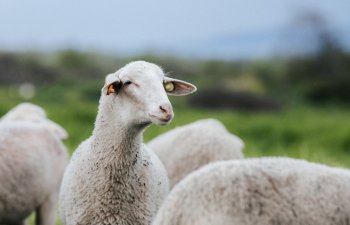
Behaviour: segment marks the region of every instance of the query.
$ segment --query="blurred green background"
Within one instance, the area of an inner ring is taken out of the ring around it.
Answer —
[[[243,139],[246,145],[244,152],[247,157],[266,156],[290,156],[350,168],[350,111],[349,107],[350,87],[350,55],[338,48],[335,43],[325,42],[316,54],[294,57],[244,61],[183,59],[174,57],[148,55],[126,58],[113,57],[89,52],[78,52],[70,49],[49,54],[31,53],[0,53],[0,116],[20,102],[27,101],[37,104],[46,109],[49,117],[67,129],[69,137],[65,142],[71,153],[85,139],[90,135],[93,128],[101,89],[106,74],[112,72],[131,60],[142,59],[159,64],[174,77],[189,81],[198,86],[198,92],[188,97],[171,97],[175,112],[175,118],[169,126],[163,127],[151,126],[145,133],[145,142],[157,135],[175,127],[203,118],[215,118],[223,122],[230,131]]]

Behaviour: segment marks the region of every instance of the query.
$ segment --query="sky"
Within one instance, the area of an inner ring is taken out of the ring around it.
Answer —
[[[112,0],[93,1],[89,0],[62,0],[58,1],[46,0],[0,0],[0,50],[42,50],[47,51],[65,48],[71,48],[81,50],[93,50],[114,54],[161,50],[165,52],[191,54],[225,55],[225,49],[233,55],[246,54],[269,54],[272,50],[275,39],[266,37],[290,25],[299,12],[305,10],[319,11],[327,20],[332,28],[344,33],[349,32],[348,36],[344,35],[340,37],[350,44],[350,0],[247,0],[243,1],[231,0],[179,0],[175,1],[165,0],[130,0],[126,1]],[[229,45],[222,45],[221,41],[229,38]],[[263,37],[268,40],[269,44],[265,43]]]

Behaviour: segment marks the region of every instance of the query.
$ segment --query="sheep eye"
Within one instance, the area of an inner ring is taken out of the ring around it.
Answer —
[[[126,81],[126,83],[125,81],[123,85],[126,86],[128,86],[133,83],[130,81]]]
[[[164,82],[164,87],[167,92],[170,92],[174,91],[175,87],[173,82],[166,82],[165,84]]]

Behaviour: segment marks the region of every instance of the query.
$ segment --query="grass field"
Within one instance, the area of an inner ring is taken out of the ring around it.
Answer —
[[[175,118],[169,126],[162,127],[152,126],[146,130],[144,137],[145,143],[157,135],[175,127],[186,124],[199,119],[208,118],[215,118],[223,122],[228,130],[242,138],[246,146],[244,152],[247,157],[274,156],[287,156],[306,159],[312,161],[320,162],[332,165],[337,165],[350,168],[350,109],[342,107],[313,107],[305,105],[294,107],[290,106],[281,112],[276,113],[252,113],[229,110],[220,111],[195,109],[185,104],[182,97],[171,97],[174,106]],[[72,153],[80,142],[89,137],[92,131],[97,110],[100,83],[80,84],[62,84],[39,89],[36,96],[30,101],[45,108],[49,117],[63,126],[69,132],[69,138],[64,142]],[[0,92],[0,116],[17,104],[24,101],[17,94],[17,89],[13,87],[1,87]]]
[[[199,119],[208,118],[215,118],[223,122],[229,131],[239,136],[245,143],[244,154],[248,157],[275,156],[288,156],[331,165],[350,168],[350,109],[345,107],[313,107],[306,105],[288,106],[282,112],[274,113],[252,113],[229,110],[220,111],[195,109],[185,104],[183,98],[170,98],[174,102],[175,118],[169,126],[162,127],[152,126],[145,131],[144,138],[146,142],[158,135],[177,126],[183,125]],[[62,125],[69,132],[69,137],[65,142],[71,154],[79,143],[91,135],[98,106],[99,91],[90,91],[99,89],[102,84],[97,83],[73,84],[58,84],[54,86],[40,88],[34,98],[30,102],[40,105],[47,111],[48,117]],[[17,104],[26,100],[18,96],[16,87],[0,87],[0,116]]]

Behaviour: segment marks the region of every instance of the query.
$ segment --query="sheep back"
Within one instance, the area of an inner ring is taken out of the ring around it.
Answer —
[[[169,178],[171,188],[184,177],[191,172],[211,162],[222,160],[238,159],[243,158],[242,149],[244,145],[243,141],[235,135],[229,133],[226,129],[223,124],[216,120],[212,119],[204,119],[169,131],[155,138],[148,143],[148,145],[157,155],[163,163],[167,171]]]
[[[161,207],[153,225],[218,224],[273,225],[277,224],[292,225],[306,224],[310,225],[331,224],[337,225],[342,224],[349,224],[350,218],[350,171],[339,169],[299,160],[284,158],[263,158],[261,159],[235,160],[211,164],[191,174],[179,183],[170,193]]]

